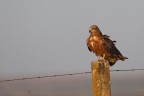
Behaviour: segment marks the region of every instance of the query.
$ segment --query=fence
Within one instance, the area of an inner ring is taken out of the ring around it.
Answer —
[[[66,79],[73,80],[72,78],[75,77],[80,77],[84,75],[85,76],[87,76],[87,73],[89,77],[91,74],[92,73],[88,71],[84,72],[76,73],[62,74],[57,74],[53,75],[41,76],[31,77],[17,78],[13,79],[1,80],[0,83],[1,88],[3,86],[8,86],[5,88],[7,88],[11,87],[16,88],[12,86],[14,86],[18,84],[19,84],[19,86],[22,86],[23,84],[22,85],[20,84],[24,82],[22,82],[20,81],[26,80],[27,80],[26,82],[29,82],[29,79],[30,80],[32,80],[32,81],[30,81],[31,82],[32,82],[34,81],[31,79],[38,79],[39,82],[39,79],[43,81],[44,80],[46,80],[49,88],[50,85],[51,86],[55,86],[55,84],[53,85],[48,84],[52,82],[49,82],[49,78],[53,78],[52,79],[56,78],[57,82],[59,80],[58,77],[62,77],[62,80]],[[144,71],[144,69],[114,69],[116,70],[111,70],[109,71],[113,73],[114,72],[114,74],[118,74],[116,73],[115,72],[117,72],[121,74],[121,72],[127,73],[127,72],[129,73],[131,71]],[[36,91],[37,90],[32,89],[32,86],[30,89],[28,86],[27,90],[29,91],[26,91],[30,94],[33,94],[30,96],[42,96],[40,95],[34,95],[37,94]],[[144,94],[142,93],[136,93],[140,95],[134,95],[137,96],[144,96],[140,94]],[[79,86],[81,86],[83,85],[76,85],[78,86],[73,86],[76,88]],[[42,84],[41,86],[37,86],[43,89]],[[7,82],[13,82],[15,83],[5,83]],[[69,89],[66,88],[65,90],[67,91],[68,90],[69,92]],[[84,85],[83,86],[83,87],[86,86],[87,88],[87,85]],[[19,81],[21,82],[14,82],[15,81]],[[48,91],[50,89],[48,88],[47,88]],[[76,81],[72,81],[70,82],[74,82]],[[18,88],[18,90],[16,89],[18,92],[19,90]],[[79,96],[83,96],[82,95],[79,95]],[[58,90],[58,88],[55,89]],[[46,79],[43,78],[48,78]],[[91,82],[90,78],[89,79]],[[62,86],[64,85],[59,85]],[[90,86],[89,88],[91,89]],[[85,96],[87,95],[83,95],[84,96]],[[143,86],[142,84],[141,86]],[[9,96],[11,96],[10,94]],[[69,96],[68,94],[67,96]],[[77,96],[76,94],[75,96]],[[113,96],[115,96],[114,94]],[[117,94],[116,96],[118,96]],[[126,96],[125,94],[124,96]],[[30,90],[31,89],[31,92]]]
[[[58,77],[69,76],[78,75],[85,74],[89,74],[92,72],[85,71],[87,72],[75,73],[61,74],[49,75],[43,76],[29,77],[18,78],[12,79],[0,80],[0,83],[7,82],[17,81],[22,80],[35,79],[49,78],[54,77]],[[110,72],[114,72],[127,71],[144,71],[144,69],[113,69],[115,70],[110,70]]]

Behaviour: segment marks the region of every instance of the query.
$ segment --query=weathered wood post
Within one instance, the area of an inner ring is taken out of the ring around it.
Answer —
[[[109,65],[108,61],[105,61],[101,60],[99,61],[93,61],[91,62],[92,74],[92,96],[111,96],[110,85],[110,72]]]

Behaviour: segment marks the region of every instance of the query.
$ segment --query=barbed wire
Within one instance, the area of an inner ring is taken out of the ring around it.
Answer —
[[[34,79],[46,78],[55,77],[62,77],[66,76],[79,75],[85,74],[89,74],[92,72],[82,72],[80,73],[73,73],[71,74],[72,73],[68,74],[52,75],[42,76],[33,77],[21,78],[13,79],[1,80],[0,83],[4,82],[17,81],[23,80]],[[114,72],[125,71],[144,71],[144,69],[126,69],[124,70],[110,70],[110,72]]]
[[[126,69],[122,70],[110,70],[111,72],[116,71],[144,71],[144,69]]]

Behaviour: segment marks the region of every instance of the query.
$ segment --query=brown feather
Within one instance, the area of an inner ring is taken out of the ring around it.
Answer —
[[[113,41],[108,38],[111,36],[106,35],[102,35],[101,31],[99,29],[96,25],[92,25],[89,30],[90,34],[89,38],[87,40],[87,44],[89,51],[94,53],[98,56],[104,57],[103,56],[104,53],[105,55],[105,59],[108,60],[111,66],[114,65],[117,60],[121,60],[124,61],[124,60],[129,58],[125,57],[124,57],[116,47],[114,43],[116,43],[116,41]]]

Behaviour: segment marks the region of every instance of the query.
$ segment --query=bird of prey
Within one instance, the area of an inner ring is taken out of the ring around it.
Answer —
[[[114,65],[118,59],[119,60],[125,61],[123,60],[128,59],[127,57],[123,56],[120,52],[115,46],[116,41],[112,41],[111,38],[110,40],[108,35],[103,35],[98,27],[99,26],[93,25],[91,27],[90,25],[89,31],[90,35],[88,39],[86,40],[87,46],[90,52],[92,52],[96,54],[97,57],[98,55],[98,59],[99,61],[101,56],[103,60],[107,60],[109,62],[110,66]]]

